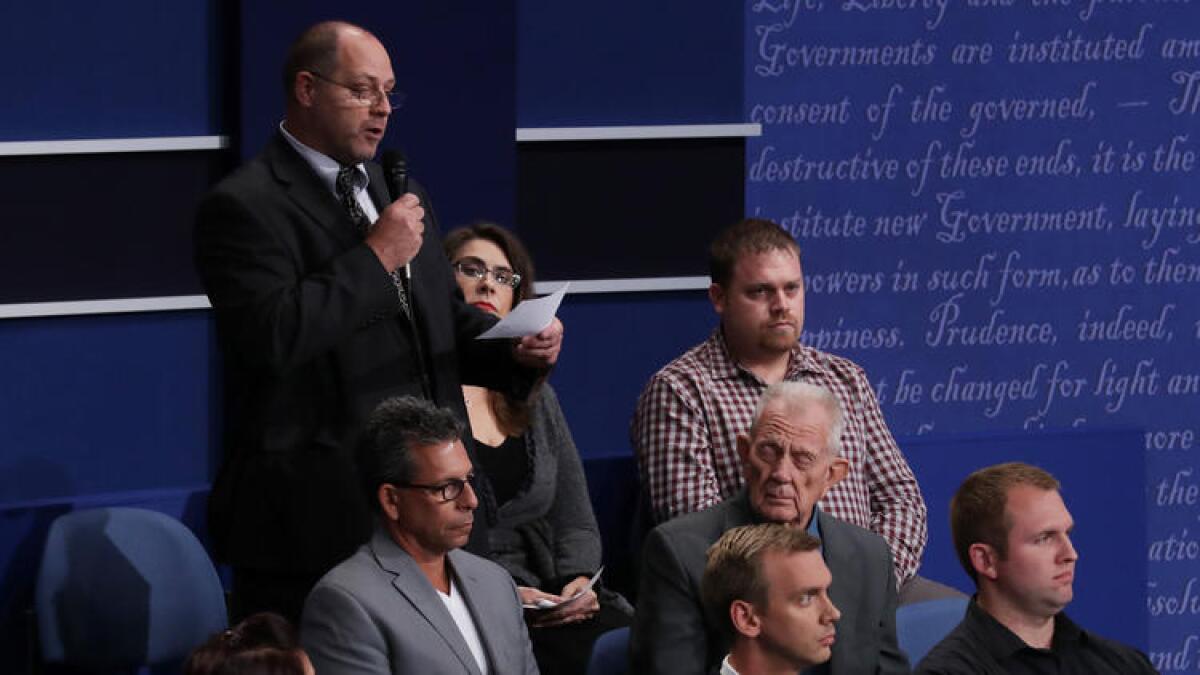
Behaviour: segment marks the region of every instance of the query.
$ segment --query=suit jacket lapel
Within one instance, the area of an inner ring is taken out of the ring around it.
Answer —
[[[266,151],[267,161],[275,177],[285,188],[288,197],[309,215],[311,219],[348,247],[358,242],[358,236],[349,215],[313,170],[280,133],[276,133]]]
[[[368,174],[369,179],[367,188],[370,196],[378,212],[382,212],[393,200],[388,191],[386,182],[382,169],[376,164],[369,162],[363,164]]]
[[[862,568],[856,561],[852,560],[840,546],[841,541],[836,533],[841,524],[818,508],[817,515],[821,536],[823,557],[829,569],[839,571],[834,573],[829,594],[835,605],[847,608],[858,606],[857,598],[860,590],[851,580],[861,577],[857,572]],[[846,646],[858,641],[849,639],[843,631],[850,632],[850,621],[838,625],[838,638],[833,645],[830,667],[831,673],[840,673],[839,664],[852,662],[848,655],[839,658],[839,654],[845,650]]]
[[[720,532],[722,533],[734,527],[742,526],[755,523],[759,521],[750,507],[747,489],[743,488],[727,501],[728,506],[723,515],[724,520]]]
[[[394,574],[392,585],[434,629],[469,672],[480,675],[478,666],[462,635],[441,598],[412,558],[392,540],[390,535],[381,528],[377,528],[371,540],[371,548],[378,562],[383,569]],[[476,618],[477,627],[483,628]]]
[[[459,583],[460,589],[477,627],[479,636],[489,662],[492,666],[492,671],[496,671],[501,665],[497,652],[488,633],[484,628],[486,623],[484,619],[487,607],[481,603],[486,594],[482,587],[480,580],[466,569],[468,565],[456,564],[465,554],[459,550],[454,550],[449,553],[450,562]]]

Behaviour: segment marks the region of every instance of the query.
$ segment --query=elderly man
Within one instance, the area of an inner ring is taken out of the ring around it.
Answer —
[[[463,427],[453,413],[413,397],[386,400],[371,416],[357,455],[365,491],[380,519],[371,540],[319,581],[305,603],[300,639],[318,672],[325,675],[425,673],[508,674],[537,672],[516,588],[508,573],[496,564],[459,549],[469,538],[478,501],[471,484],[472,466],[461,441]]]
[[[463,302],[436,235],[437,224],[423,191],[416,185],[392,201],[379,166],[371,162],[391,115],[396,83],[388,53],[377,38],[359,26],[327,21],[305,31],[290,47],[284,69],[286,116],[263,153],[215,187],[199,207],[195,236],[197,266],[214,309],[225,369],[225,460],[215,482],[209,507],[210,527],[218,557],[233,566],[234,613],[241,615],[272,609],[295,619],[311,584],[364,541],[370,532],[368,507],[357,490],[350,450],[369,413],[386,397],[406,394],[424,397],[467,418],[460,388],[464,381],[504,390],[528,388],[557,357],[562,330],[559,323],[511,348],[506,342],[473,340],[496,320]],[[473,544],[486,549],[486,534],[477,529]]]
[[[1075,673],[1090,675],[1136,675],[1156,672],[1143,653],[1080,629],[1063,611],[1073,597],[1074,568],[1079,557],[1069,538],[1074,522],[1059,492],[1059,481],[1042,469],[1022,463],[1008,463],[985,468],[970,475],[959,488],[950,504],[952,536],[960,562],[978,589],[962,622],[922,660],[917,672],[935,675],[1034,673]]]
[[[836,624],[841,614],[828,596],[832,577],[821,556],[819,540],[802,530],[781,524],[768,523],[737,527],[725,532],[709,550],[701,588],[705,609],[732,643],[729,655],[722,661],[720,675],[793,675],[805,669],[829,661],[836,638]]]
[[[673,519],[653,529],[644,547],[639,601],[631,641],[636,673],[696,674],[716,672],[730,642],[700,609],[700,587],[707,548],[732,527],[762,522],[780,523],[810,532],[822,541],[821,555],[834,575],[829,595],[842,614],[829,668],[836,675],[866,675],[874,673],[908,673],[907,661],[897,644],[895,628],[896,589],[888,547],[880,536],[831,516],[815,506],[827,490],[845,477],[849,462],[838,454],[844,419],[837,401],[827,390],[807,383],[784,382],[768,387],[757,407],[749,434],[737,438],[737,450],[745,471],[745,490],[707,510]]]
[[[821,507],[831,515],[882,535],[892,551],[898,584],[906,584],[916,574],[926,541],[926,507],[915,477],[892,437],[866,375],[855,363],[799,343],[806,308],[799,247],[789,234],[772,222],[750,218],[725,229],[711,245],[709,298],[721,322],[710,338],[669,363],[650,379],[639,400],[631,431],[642,477],[657,522],[703,509],[733,496],[744,482],[735,440],[751,426],[750,412],[768,385],[783,381],[805,382],[825,387],[839,400],[845,419],[841,440],[842,455],[848,467],[847,476],[824,496]],[[943,593],[923,583],[903,591],[914,600]]]

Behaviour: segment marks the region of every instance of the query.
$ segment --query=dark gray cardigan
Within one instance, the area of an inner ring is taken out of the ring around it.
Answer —
[[[557,593],[566,582],[578,576],[593,574],[601,564],[601,542],[598,527],[592,509],[581,461],[556,396],[549,385],[540,388],[531,411],[530,426],[524,437],[530,470],[524,484],[515,496],[496,510],[496,521],[489,531],[492,557],[509,572],[518,584]]]

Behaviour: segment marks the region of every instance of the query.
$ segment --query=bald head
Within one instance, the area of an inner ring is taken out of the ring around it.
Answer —
[[[297,74],[303,71],[315,71],[325,74],[333,73],[338,67],[338,51],[339,41],[343,35],[366,36],[375,39],[371,33],[362,27],[343,21],[324,21],[308,28],[289,46],[282,73],[285,98],[290,102],[294,96],[294,85]]]
[[[325,22],[313,26],[298,38],[289,52],[284,73],[288,88],[285,129],[300,142],[344,165],[353,165],[373,158],[385,133],[392,109],[390,97],[395,88],[395,77],[386,48],[374,35],[362,28],[343,22]]]

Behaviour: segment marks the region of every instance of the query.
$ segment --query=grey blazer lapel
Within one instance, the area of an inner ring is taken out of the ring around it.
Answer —
[[[505,665],[499,659],[500,655],[490,636],[495,634],[485,630],[485,626],[503,626],[503,619],[496,620],[488,613],[494,610],[483,601],[488,595],[485,583],[474,574],[473,566],[462,562],[466,554],[458,550],[453,550],[448,556],[469,610],[474,619],[487,657],[493,671],[497,671]]]
[[[278,132],[267,149],[267,160],[275,177],[284,187],[289,198],[314,221],[347,246],[356,243],[359,239],[349,215],[309,165]]]
[[[376,529],[370,544],[373,553],[381,568],[395,575],[391,584],[433,628],[443,639],[465,668],[472,674],[481,675],[475,659],[441,598],[412,558],[391,539],[390,535],[381,529]],[[476,617],[477,626],[482,634],[482,625]]]
[[[838,534],[842,524],[818,508],[817,515],[822,544],[822,554],[827,566],[834,573],[829,595],[836,606],[843,608],[858,607],[858,597],[862,590],[852,581],[861,576],[857,573],[861,568],[859,562],[852,559],[841,545],[842,541]],[[838,665],[855,661],[848,654],[839,658],[839,654],[845,651],[847,645],[858,644],[858,639],[850,639],[848,634],[852,627],[851,622],[839,622],[837,639],[834,644],[830,664],[830,671],[835,674],[843,672]]]
[[[717,536],[726,531],[735,527],[753,524],[761,521],[751,509],[747,490],[743,487],[739,492],[722,504],[728,505],[723,510],[723,523]]]

